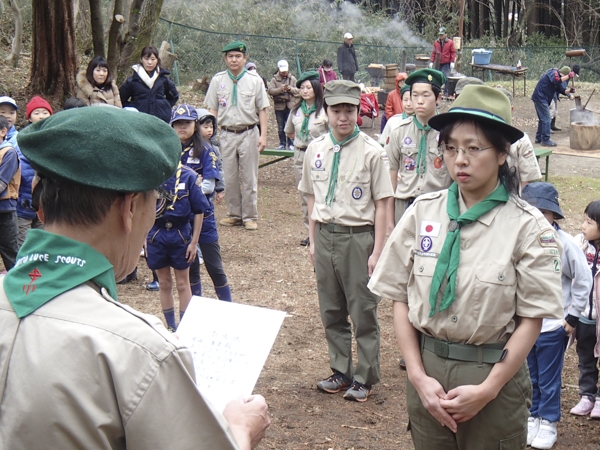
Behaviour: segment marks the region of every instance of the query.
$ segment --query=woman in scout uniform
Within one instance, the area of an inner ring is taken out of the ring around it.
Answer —
[[[159,283],[159,290],[161,305],[169,330],[176,330],[172,280],[170,268],[174,269],[177,290],[179,297],[179,305],[180,319],[182,318],[192,296],[189,275],[189,267],[197,256],[197,245],[202,227],[203,217],[206,212],[211,210],[211,206],[202,191],[202,181],[193,170],[186,166],[180,164],[175,174],[162,185],[162,189],[167,192],[170,200],[161,216],[157,218],[147,237],[147,264],[150,269],[156,271]],[[190,224],[190,216],[193,216],[193,225]]]
[[[171,124],[180,139],[182,146],[181,163],[197,172],[202,191],[208,199],[213,195],[219,177],[218,166],[218,158],[213,149],[203,137],[198,113],[194,107],[185,103],[175,108],[171,121]],[[217,297],[222,300],[231,301],[231,295],[227,278],[223,270],[213,205],[209,200],[210,208],[205,210],[199,240],[199,244],[207,270],[214,284]],[[190,267],[190,279],[191,291],[193,295],[202,296],[202,289],[200,274],[200,262],[197,254]]]
[[[300,93],[301,99],[291,111],[285,126],[285,131],[288,137],[294,141],[294,164],[293,168],[297,186],[301,179],[303,164],[306,148],[312,140],[328,132],[329,128],[326,114],[323,109],[323,92],[319,77],[319,73],[315,71],[309,71],[302,74],[296,83]],[[304,222],[308,230],[308,219],[306,194],[301,193],[302,210]],[[303,246],[309,245],[309,237],[299,243]]]
[[[361,92],[358,84],[348,81],[330,81],[325,86],[324,101],[331,132],[312,141],[306,151],[299,190],[308,196],[310,255],[315,267],[321,315],[329,348],[330,365],[333,375],[317,384],[323,392],[334,393],[345,390],[344,398],[364,402],[380,379],[379,350],[379,328],[377,318],[377,305],[380,298],[367,290],[367,282],[378,260],[385,238],[385,205],[392,192],[380,146],[375,141],[359,130],[356,124]],[[358,348],[358,361],[355,369],[352,360],[352,330],[347,316],[351,317]]]
[[[221,131],[219,135],[226,183],[225,197],[228,217],[223,219],[219,223],[225,226],[243,226],[250,231],[258,229],[257,194],[259,154],[266,146],[268,117],[266,108],[270,105],[262,80],[255,71],[247,71],[245,67],[247,47],[243,42],[233,42],[223,47],[224,59],[228,69],[215,75],[211,81],[205,100],[208,109],[218,120]],[[260,131],[255,127],[260,121]]]
[[[410,85],[411,100],[415,115],[403,122],[391,132],[384,145],[389,158],[390,176],[395,194],[395,199],[389,202],[388,213],[388,232],[392,231],[395,225],[406,209],[417,196],[446,188],[451,184],[451,179],[441,154],[438,149],[438,137],[439,133],[428,125],[429,119],[436,115],[437,104],[441,99],[441,87],[445,82],[445,77],[441,72],[433,69],[420,69],[410,74],[406,80],[406,85]]]
[[[553,229],[539,211],[518,198],[519,181],[506,162],[510,145],[524,134],[511,126],[510,103],[500,91],[484,86],[467,86],[448,112],[432,118],[428,124],[440,132],[440,150],[454,182],[449,189],[420,196],[405,213],[387,242],[369,286],[374,293],[393,300],[395,333],[407,367],[407,405],[413,442],[416,449],[478,449],[525,448],[531,391],[525,358],[539,335],[543,318],[563,318],[560,249]]]

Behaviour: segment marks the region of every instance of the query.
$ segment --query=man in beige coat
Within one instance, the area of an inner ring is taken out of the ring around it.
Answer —
[[[296,86],[297,82],[296,78],[289,73],[289,66],[287,60],[280,60],[277,65],[279,69],[274,75],[269,83],[268,90],[268,94],[273,98],[274,108],[278,126],[279,145],[278,150],[288,149],[293,150],[293,139],[286,138],[285,128],[290,112],[295,106],[298,100],[299,90]]]
[[[37,172],[32,200],[46,229],[29,231],[14,267],[0,282],[0,449],[193,449],[249,449],[257,445],[269,424],[265,400],[259,395],[231,401],[222,414],[213,409],[196,387],[191,353],[153,316],[143,314],[117,302],[116,282],[131,272],[139,256],[139,251],[157,214],[156,205],[168,206],[168,201],[158,202],[156,188],[174,173],[180,159],[181,146],[175,132],[162,120],[149,115],[112,108],[71,109],[28,126],[19,137],[20,148]],[[59,157],[64,151],[74,156],[67,161]]]

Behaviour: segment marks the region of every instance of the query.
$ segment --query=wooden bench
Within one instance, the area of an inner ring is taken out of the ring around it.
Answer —
[[[513,85],[512,93],[515,98],[515,79],[518,77],[523,77],[524,85],[524,96],[526,96],[526,74],[528,70],[527,66],[519,69],[513,66],[509,66],[494,64],[481,65],[479,64],[471,64],[472,70],[472,76],[476,69],[480,69],[482,74],[481,79],[485,81],[484,78],[485,70],[489,70],[490,72],[494,72],[505,75],[508,75],[512,77]]]
[[[288,150],[268,149],[268,148],[263,150],[260,155],[263,156],[278,156],[279,158],[269,161],[259,165],[259,169],[276,163],[292,157],[294,156],[294,150]]]
[[[548,148],[535,148],[534,150],[536,158],[537,158],[539,164],[540,157],[541,158],[545,158],[545,169],[541,172],[544,177],[544,179],[547,183],[548,179],[549,173],[549,159],[553,152],[554,151]],[[542,168],[542,166],[539,167]]]

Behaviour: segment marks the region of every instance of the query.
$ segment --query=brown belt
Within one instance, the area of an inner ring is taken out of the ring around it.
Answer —
[[[240,128],[231,128],[223,126],[221,128],[222,130],[233,133],[238,134],[244,133],[245,132],[251,130],[256,127],[256,124],[255,124]]]
[[[350,234],[357,234],[361,233],[370,232],[374,230],[374,225],[358,226],[344,226],[331,223],[319,223],[319,229],[323,230],[324,229],[331,233]]]
[[[294,149],[300,151],[304,151],[302,152],[306,151],[307,147],[300,147],[294,146]]]

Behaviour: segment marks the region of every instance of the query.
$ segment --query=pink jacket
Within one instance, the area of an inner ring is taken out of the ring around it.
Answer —
[[[594,350],[594,357],[600,357],[600,318],[597,313],[600,312],[600,259],[597,263],[598,270],[594,278],[594,304],[596,311],[596,331],[597,341]],[[595,255],[599,250],[590,245],[588,241],[584,239],[582,234],[578,234],[575,238],[576,243],[582,250],[586,256],[589,265],[593,264],[593,262]]]
[[[323,67],[321,65],[318,69],[321,85],[323,85],[328,82],[333,80],[337,80],[337,75],[333,69],[329,71],[325,71]]]

